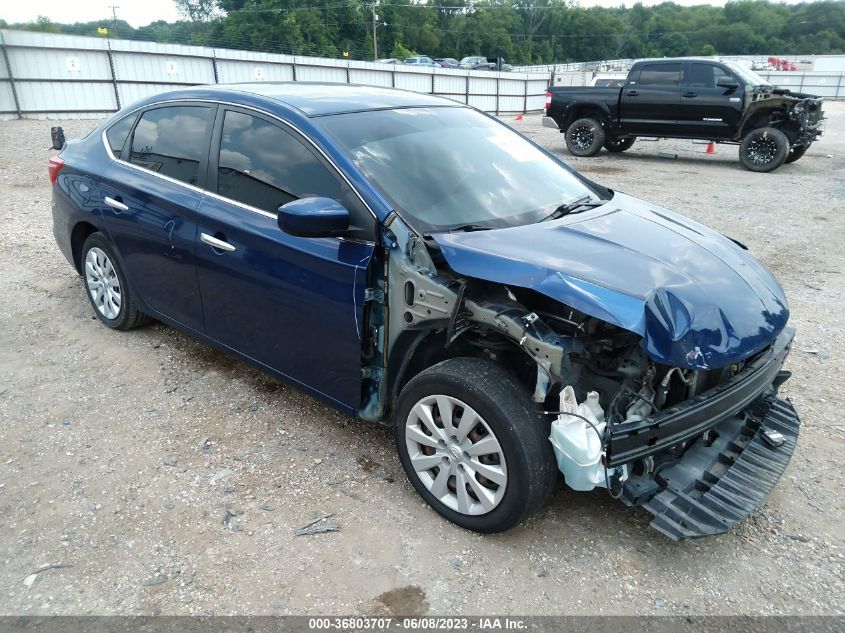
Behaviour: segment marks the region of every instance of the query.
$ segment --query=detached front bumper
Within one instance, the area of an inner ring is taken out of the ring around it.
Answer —
[[[623,501],[628,505],[644,507],[655,516],[650,525],[673,540],[701,537],[725,532],[756,509],[766,498],[786,468],[797,444],[800,421],[791,403],[777,396],[777,389],[790,375],[781,368],[795,332],[786,329],[767,350],[730,380],[663,414],[646,419],[635,428],[626,428],[611,463],[630,463],[631,458],[654,457],[655,471],[629,477],[623,485]]]
[[[716,437],[709,446],[701,439],[689,448],[678,462],[662,470],[651,481],[655,483],[646,500],[637,487],[637,477],[626,482],[623,499],[630,505],[641,505],[655,516],[650,525],[673,540],[695,538],[727,532],[731,527],[750,514],[764,501],[788,465],[797,443],[800,421],[790,401],[771,395],[755,403],[754,410],[744,416],[734,416],[715,426],[711,431]],[[764,436],[767,431],[778,431],[783,437],[783,444],[773,447]]]

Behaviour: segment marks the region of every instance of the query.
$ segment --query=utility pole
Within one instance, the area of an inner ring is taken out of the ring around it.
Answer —
[[[376,6],[375,2],[372,6],[371,4],[373,19],[373,42],[374,60],[378,59],[377,29],[378,24],[377,24],[379,16],[376,12]]]
[[[115,31],[116,31],[117,16],[116,11],[121,6],[117,5],[105,5],[109,8],[111,8],[113,16],[113,21],[112,26]],[[109,39],[111,36],[111,34],[109,34]]]

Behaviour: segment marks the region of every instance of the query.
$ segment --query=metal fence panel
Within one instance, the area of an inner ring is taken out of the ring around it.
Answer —
[[[460,97],[466,99],[467,81],[466,73],[445,75],[439,73],[434,75],[434,90],[436,94],[456,98]]]
[[[215,83],[213,66],[210,59],[161,54],[144,55],[122,52],[114,52],[115,75],[118,80],[125,81],[146,81],[165,84],[196,84]]]
[[[401,72],[397,72],[395,79],[395,87],[408,90],[425,93],[430,93],[432,90],[432,71],[429,69],[424,70],[420,69],[407,69],[403,68]]]
[[[85,51],[61,49],[11,48],[7,53],[13,76],[19,80],[32,79],[66,79],[79,81],[88,80],[107,80],[111,78],[111,74],[107,54],[101,51]]]
[[[293,81],[293,65],[258,61],[245,61],[222,59],[216,60],[218,71],[218,78],[221,83],[247,82],[258,81]]]
[[[476,75],[477,76],[470,76],[470,95],[495,95],[497,91],[497,83],[495,78],[480,77]]]
[[[496,95],[475,95],[471,94],[469,98],[469,105],[487,112],[496,112]]]
[[[125,83],[123,84],[118,84],[118,90],[120,97],[121,105],[126,106],[144,98],[176,88],[172,85],[165,85],[153,83]]]
[[[347,80],[347,69],[339,67],[331,67],[311,65],[297,64],[296,75],[296,81],[303,81],[330,82],[338,82],[345,83]]]
[[[12,91],[11,84],[5,80],[4,82],[0,82],[0,113],[6,113],[4,114],[0,114],[0,116],[6,116],[6,114],[10,114],[10,115],[16,111],[14,97]]]
[[[387,87],[392,87],[393,83],[392,71],[380,69],[372,69],[350,68],[349,75],[350,82],[367,85]]]
[[[81,112],[112,111],[117,109],[113,87],[107,83],[82,83],[69,81],[51,82],[23,81],[25,82],[16,82],[15,86],[20,104],[21,110],[44,113],[51,112]]]
[[[500,96],[498,100],[498,107],[497,109],[499,114],[508,113],[522,113],[524,109],[525,98],[524,95],[514,96],[506,96]]]
[[[525,80],[509,79],[500,79],[498,83],[498,91],[500,95],[524,96],[525,90]]]

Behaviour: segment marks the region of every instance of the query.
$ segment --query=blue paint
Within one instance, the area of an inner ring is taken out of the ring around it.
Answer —
[[[610,204],[556,221],[489,231],[435,234],[449,266],[462,275],[535,290],[587,314],[643,336],[642,347],[655,362],[690,368],[720,367],[745,358],[767,346],[785,326],[789,315],[784,293],[769,271],[746,251],[722,235],[680,215],[617,192]]]

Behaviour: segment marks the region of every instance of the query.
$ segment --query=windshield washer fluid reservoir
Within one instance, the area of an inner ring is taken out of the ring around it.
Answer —
[[[573,386],[566,386],[560,394],[560,414],[551,427],[550,441],[554,449],[559,470],[563,473],[567,485],[577,491],[587,491],[599,487],[606,487],[606,473],[602,458],[604,453],[602,440],[606,426],[604,412],[599,402],[599,395],[595,392],[589,392],[585,402],[578,404]],[[627,472],[623,472],[623,479],[627,478]]]

